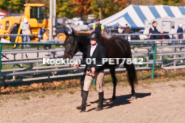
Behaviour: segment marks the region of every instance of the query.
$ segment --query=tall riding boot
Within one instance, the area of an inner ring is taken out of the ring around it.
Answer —
[[[84,81],[84,77],[86,76],[83,76],[81,80],[81,96],[83,99],[83,91]],[[81,110],[82,106],[82,105],[75,107],[80,110]]]
[[[88,93],[88,91],[82,91],[82,105],[77,107],[77,109],[82,110],[84,110],[84,112],[86,108],[86,104]]]
[[[82,105],[78,106],[76,108],[80,110],[82,109]],[[83,100],[83,88],[81,91],[81,96]]]
[[[83,75],[80,81],[81,85],[81,98],[82,96],[84,83],[85,75]]]
[[[88,95],[88,91],[83,91],[83,94],[82,97],[83,95],[82,100],[82,106],[81,111],[84,112],[85,112],[86,108],[86,103]]]
[[[81,95],[83,101],[83,88],[81,88]],[[78,106],[76,108],[80,110],[82,109],[82,105]],[[82,87],[83,87],[83,86],[82,85]]]
[[[83,86],[85,85],[81,84],[81,97],[83,97],[82,93],[83,95]]]
[[[103,92],[100,92],[99,95],[99,99],[98,108],[97,106],[96,110],[99,111],[103,109],[103,101],[104,97],[103,96]]]

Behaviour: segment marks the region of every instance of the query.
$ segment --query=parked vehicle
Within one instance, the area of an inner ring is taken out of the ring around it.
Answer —
[[[140,40],[139,35],[131,35],[127,38],[129,39],[130,37],[130,40]],[[130,34],[137,34],[135,32],[131,30]],[[123,32],[124,34],[124,31]]]
[[[185,28],[185,17],[180,17],[182,18],[161,18],[155,19],[148,21],[145,22],[145,28],[144,30],[149,33],[149,31],[148,31],[152,26],[152,22],[155,21],[159,24],[157,24],[157,28],[160,32],[162,30],[166,32],[169,32],[171,29],[173,25],[174,27],[174,29],[177,30],[179,26],[179,24],[182,24],[183,26],[183,31]]]
[[[137,33],[139,34],[143,34],[144,35],[139,35],[140,40],[144,40],[148,39],[148,36],[145,34],[147,34],[145,30],[141,30]]]
[[[139,35],[129,35],[128,38],[128,40],[139,40],[139,38],[140,40]],[[111,34],[116,33],[118,34],[118,31],[115,29],[111,30],[108,31],[111,31]],[[135,32],[131,30],[129,34],[135,34]],[[125,35],[120,36],[125,39]],[[123,30],[122,34],[125,34]]]

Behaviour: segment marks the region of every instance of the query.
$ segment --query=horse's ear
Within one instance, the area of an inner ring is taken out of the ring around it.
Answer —
[[[75,36],[77,35],[75,30],[72,28],[71,27],[72,31],[72,35]]]
[[[64,29],[64,33],[67,37],[69,35],[67,31],[65,30]]]

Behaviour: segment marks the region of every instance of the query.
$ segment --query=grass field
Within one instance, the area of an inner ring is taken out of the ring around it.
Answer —
[[[74,90],[78,87],[80,87],[80,78],[78,79],[73,79],[56,81],[48,82],[36,83],[32,82],[32,84],[25,85],[19,86],[9,86],[5,88],[6,87],[1,87],[1,93],[4,94],[12,94],[18,93],[35,92],[43,91],[44,92],[50,90],[69,90],[72,92],[68,92],[72,94]],[[155,79],[151,79],[151,71],[139,71],[137,72],[138,82],[141,83],[148,84],[155,83],[161,81],[166,82],[170,80],[172,81],[175,80],[183,80],[185,79],[184,75],[185,73],[185,69],[180,69],[182,70],[156,70],[155,73]],[[128,85],[127,77],[127,73],[125,72],[123,73],[118,73],[116,74],[118,82],[118,87],[119,85],[123,86]],[[111,85],[112,85],[112,79],[110,74],[104,76],[104,86]],[[96,88],[93,84],[91,87],[95,89],[97,89]]]

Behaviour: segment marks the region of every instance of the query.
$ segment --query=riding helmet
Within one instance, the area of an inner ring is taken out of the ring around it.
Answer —
[[[95,40],[100,39],[100,34],[99,33],[94,31],[95,32],[92,32],[88,38],[92,40]]]

